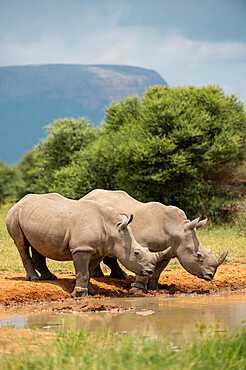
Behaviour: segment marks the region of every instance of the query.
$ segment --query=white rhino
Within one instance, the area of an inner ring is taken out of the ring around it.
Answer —
[[[112,191],[97,189],[84,196],[81,200],[95,200],[103,205],[112,207],[119,212],[128,213],[132,213],[134,217],[131,228],[135,238],[142,246],[154,252],[167,250],[166,257],[157,263],[154,273],[150,279],[137,276],[133,288],[146,290],[147,280],[149,289],[158,289],[158,280],[161,273],[169,262],[171,258],[177,257],[182,266],[190,273],[198,277],[209,281],[213,279],[218,266],[224,261],[227,255],[228,251],[218,256],[214,255],[210,250],[203,247],[200,243],[195,230],[202,226],[206,223],[207,219],[202,221],[198,218],[192,221],[188,220],[184,212],[179,208],[172,206],[166,206],[158,202],[142,203],[129,196],[125,191]],[[112,275],[122,276],[122,272],[116,261],[108,258],[103,261],[112,269]],[[100,266],[98,266],[97,273],[100,273]]]
[[[34,281],[39,279],[36,269],[41,273],[41,279],[57,279],[46,267],[46,258],[62,261],[73,260],[76,276],[76,284],[71,297],[93,294],[93,290],[89,282],[90,277],[94,269],[105,256],[115,257],[128,269],[142,276],[151,276],[154,270],[156,262],[165,256],[165,252],[153,254],[137,243],[128,224],[132,221],[132,216],[121,215],[112,208],[103,206],[93,201],[78,201],[67,199],[58,194],[53,193],[41,195],[30,194],[25,196],[8,211],[6,221],[7,230],[13,239],[22,259],[27,274],[25,279]],[[32,247],[32,258],[31,258],[28,247]]]

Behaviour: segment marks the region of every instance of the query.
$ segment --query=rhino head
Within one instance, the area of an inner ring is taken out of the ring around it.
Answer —
[[[207,221],[207,219],[200,221],[199,217],[192,221],[187,220],[184,227],[182,232],[182,236],[181,240],[177,249],[177,257],[184,268],[190,273],[196,276],[205,280],[211,281],[213,278],[219,265],[223,263],[228,253],[227,249],[222,255],[214,255],[210,250],[203,247],[199,241],[197,235],[196,230],[204,225]]]
[[[123,221],[119,222],[117,225],[117,231],[118,235],[116,239],[115,237],[116,242],[114,248],[114,254],[121,263],[129,270],[135,273],[140,276],[146,276],[151,277],[155,269],[156,263],[166,258],[164,257],[170,253],[171,247],[167,248],[165,251],[157,252],[150,252],[148,248],[144,248],[136,241],[130,228],[128,225],[133,219],[133,214],[129,217],[125,215],[120,215],[123,217]]]

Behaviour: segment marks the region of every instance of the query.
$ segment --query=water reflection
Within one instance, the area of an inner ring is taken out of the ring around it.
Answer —
[[[58,330],[59,328],[70,329],[80,329],[84,328],[92,330],[99,328],[111,328],[112,332],[121,332],[134,333],[140,335],[144,334],[153,337],[170,335],[175,336],[190,333],[202,323],[208,326],[214,325],[219,322],[220,326],[220,330],[232,330],[241,324],[246,325],[246,292],[213,296],[208,296],[160,297],[151,297],[121,298],[106,300],[107,304],[113,304],[125,308],[132,308],[131,311],[119,313],[101,312],[91,312],[72,314],[53,313],[52,311],[47,310],[43,312],[9,315],[7,311],[0,313],[0,325],[12,325],[16,327],[29,328],[45,328],[51,330]],[[143,310],[150,310],[150,315],[144,316],[137,314],[145,311]],[[94,301],[90,299],[90,304]]]

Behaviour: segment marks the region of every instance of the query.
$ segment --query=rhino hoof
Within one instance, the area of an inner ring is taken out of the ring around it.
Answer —
[[[146,294],[147,290],[147,285],[143,283],[136,281],[133,283],[132,282],[132,286],[131,284],[132,289],[136,289],[144,291]]]
[[[147,292],[145,291],[144,290],[133,287],[129,290],[130,295],[131,294],[138,295],[140,296],[145,294]]]
[[[86,288],[79,287],[75,287],[74,290],[71,295],[72,298],[79,297],[83,297],[87,295],[88,295],[88,289]]]
[[[42,276],[41,275],[40,280],[58,280],[58,279],[55,275],[51,274],[51,275],[46,276]]]
[[[96,292],[95,291],[91,284],[92,283],[89,283],[88,288],[88,294],[91,295],[95,295]]]
[[[25,280],[28,281],[39,281],[39,277],[38,276],[36,277],[26,276]]]

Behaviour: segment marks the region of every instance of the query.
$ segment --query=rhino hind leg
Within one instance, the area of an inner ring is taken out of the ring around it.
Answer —
[[[100,270],[99,271],[101,270],[100,265],[100,263],[102,259],[101,257],[98,258],[94,260],[91,260],[89,264],[89,275],[93,277],[97,277],[99,276],[95,276],[95,269],[96,271],[99,266]],[[88,294],[91,295],[95,295],[96,292],[95,291],[91,283],[89,281],[88,286]],[[103,274],[102,272],[102,276],[104,276]]]
[[[32,258],[35,269],[41,274],[40,279],[41,280],[57,280],[57,277],[53,274],[51,273],[46,264],[46,258],[42,255],[36,250],[32,247],[31,246],[32,254]]]
[[[107,257],[104,257],[103,261],[111,270],[111,272],[110,277],[115,278],[121,279],[125,279],[127,278],[127,274],[123,271],[119,265],[117,259],[115,258],[109,257],[105,256]]]
[[[38,281],[39,277],[35,269],[33,261],[30,255],[29,248],[30,247],[29,243],[20,229],[17,234],[16,232],[13,238],[16,246],[22,259],[23,265],[26,271],[26,275],[25,280],[28,281]]]
[[[104,277],[104,275],[100,266],[100,264],[98,264],[95,268],[93,272],[92,277]]]

